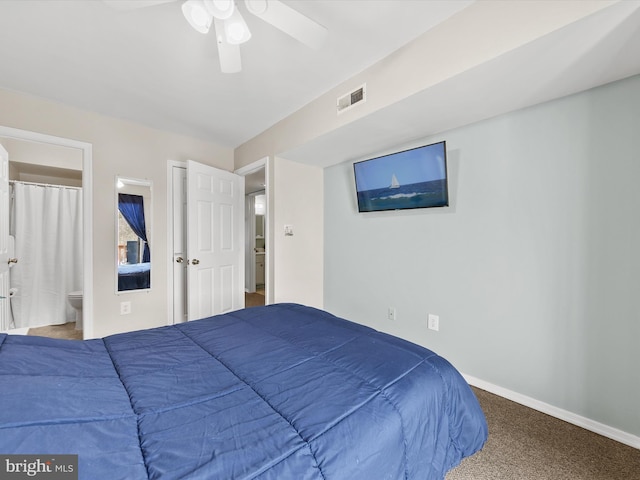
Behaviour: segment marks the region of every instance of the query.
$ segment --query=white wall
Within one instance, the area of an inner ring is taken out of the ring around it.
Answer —
[[[73,148],[3,137],[0,137],[0,141],[8,152],[10,160],[9,169],[9,179],[27,182],[43,183],[78,187],[82,187],[82,150]]]
[[[417,141],[409,145],[393,146],[400,149],[441,140],[448,142],[451,207],[403,212],[357,213],[351,161],[325,170],[325,259],[324,306],[331,312],[419,343],[445,356],[466,374],[634,435],[640,435],[640,375],[640,294],[640,160],[640,76]],[[440,332],[434,332],[425,328],[427,313],[440,314]],[[389,305],[397,309],[397,321],[391,322],[385,318]]]
[[[11,162],[18,162],[28,164],[34,164],[43,167],[51,167],[74,170],[82,170],[82,155],[80,150],[67,147],[18,140],[14,139],[4,138],[2,140],[4,146],[11,153]]]
[[[274,164],[274,179],[272,191],[273,204],[271,230],[273,242],[273,257],[276,262],[273,271],[273,294],[275,302],[294,302],[322,308],[324,295],[323,288],[324,241],[323,222],[323,170],[317,167],[304,165],[276,157]],[[285,224],[293,227],[293,236],[285,236],[284,232]]]
[[[191,159],[229,171],[233,171],[233,153],[231,149],[193,138],[152,129],[130,122],[80,110],[19,93],[0,89],[0,125],[91,143],[93,147],[93,237],[94,336],[98,337],[118,332],[152,327],[167,324],[167,263],[164,255],[167,251],[167,205],[167,160],[185,161]],[[152,259],[152,289],[147,293],[135,293],[115,294],[115,175],[152,180],[153,185],[152,252],[158,252]],[[132,314],[119,316],[120,301],[131,301]]]

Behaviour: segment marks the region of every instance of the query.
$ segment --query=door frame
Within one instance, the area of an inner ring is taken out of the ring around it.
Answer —
[[[92,169],[92,144],[67,138],[61,137],[8,127],[0,126],[0,137],[5,137],[20,140],[79,149],[82,153],[82,194],[83,216],[83,339],[93,338],[94,325],[93,319],[93,207],[92,180],[93,176]]]
[[[174,220],[173,203],[174,199],[173,176],[173,168],[182,168],[186,171],[187,165],[187,161],[182,161],[168,160],[167,165],[167,186],[166,190],[167,194],[166,199],[167,204],[166,208],[167,216],[167,285],[167,325],[174,325],[174,291],[175,287],[174,268],[174,247],[173,243],[174,233]],[[186,281],[186,272],[185,274],[185,283]],[[186,243],[184,247],[186,251]],[[183,220],[186,222],[186,218]]]
[[[267,156],[236,170],[233,172],[243,177],[260,170],[264,168],[265,186],[264,190],[266,207],[265,210],[265,233],[264,231],[266,249],[265,254],[265,304],[269,304],[273,303],[272,297],[273,293],[273,278],[271,271],[273,244],[270,234],[271,230],[270,226],[272,215],[270,197],[270,166],[269,157]]]
[[[245,292],[250,293],[255,293],[256,289],[256,272],[255,263],[256,259],[255,250],[255,232],[256,228],[255,217],[255,197],[257,193],[245,194]]]
[[[5,147],[0,142],[0,195],[2,199],[2,204],[6,204],[6,209],[0,212],[0,294],[3,298],[0,302],[0,331],[9,331],[11,326],[10,317],[10,280],[11,258],[16,253],[10,250],[10,231],[9,227],[10,221],[10,211],[9,166],[9,154]]]

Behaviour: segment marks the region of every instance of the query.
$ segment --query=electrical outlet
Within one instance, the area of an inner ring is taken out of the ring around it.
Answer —
[[[437,331],[439,331],[439,316],[437,315],[432,314],[428,314],[427,327],[432,330]]]
[[[389,307],[388,310],[388,315],[387,313],[388,320],[393,321],[395,321],[396,317],[396,311],[394,307]]]
[[[131,303],[130,301],[120,302],[120,315],[126,315],[131,313]]]

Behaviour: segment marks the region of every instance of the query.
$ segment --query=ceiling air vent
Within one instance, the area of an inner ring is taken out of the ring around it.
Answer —
[[[338,114],[342,113],[355,105],[359,103],[364,103],[366,100],[366,84],[364,84],[355,90],[342,96],[337,99],[337,112]]]

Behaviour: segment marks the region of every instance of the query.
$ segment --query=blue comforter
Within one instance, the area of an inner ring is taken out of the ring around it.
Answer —
[[[470,387],[446,360],[419,346],[311,308],[290,304],[251,308],[198,321],[84,341],[73,341],[0,334],[0,454],[78,454],[80,479],[232,479],[323,480],[440,479],[464,457],[480,450],[488,434],[484,416]]]

